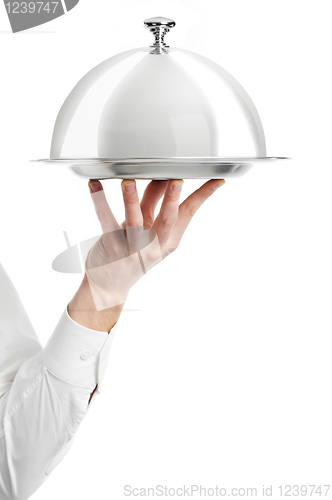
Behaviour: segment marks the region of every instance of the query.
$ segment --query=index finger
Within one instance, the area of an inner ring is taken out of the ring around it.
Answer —
[[[225,179],[219,179],[217,180],[210,180],[205,183],[184,200],[179,207],[179,212],[178,219],[174,227],[171,238],[170,245],[175,248],[178,246],[183,235],[195,213],[204,202],[215,192],[217,188],[225,184]]]

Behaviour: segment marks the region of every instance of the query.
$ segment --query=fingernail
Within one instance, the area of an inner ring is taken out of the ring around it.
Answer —
[[[180,191],[182,187],[183,181],[179,181],[181,182],[178,182],[172,185],[172,190],[176,192]]]
[[[100,182],[97,180],[90,180],[88,184],[89,185],[90,193],[96,192],[102,190],[102,186]]]
[[[215,190],[219,188],[220,187],[225,184],[225,180],[223,179],[219,179],[221,180],[218,180],[214,186],[214,188]]]
[[[136,183],[132,181],[128,181],[123,183],[124,187],[127,192],[134,192],[136,185]]]

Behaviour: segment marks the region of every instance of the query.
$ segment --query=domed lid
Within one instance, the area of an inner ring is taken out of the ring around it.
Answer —
[[[166,44],[165,35],[176,25],[172,19],[157,17],[145,20],[144,25],[154,36],[154,41],[150,47],[129,50],[114,56],[95,67],[80,80],[66,99],[58,114],[53,133],[50,161],[67,163],[79,175],[98,179],[115,177],[156,178],[220,177],[246,171],[257,160],[267,160],[264,132],[259,115],[250,97],[244,89],[227,71],[211,60],[190,51],[170,47]]]

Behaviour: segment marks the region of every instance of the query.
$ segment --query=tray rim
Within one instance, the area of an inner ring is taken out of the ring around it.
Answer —
[[[58,159],[34,160],[42,163],[59,164],[66,166],[77,176],[81,178],[93,180],[120,179],[155,180],[178,179],[220,179],[244,176],[255,165],[278,162],[280,160],[288,160],[288,157],[244,157],[240,158],[212,157],[173,157],[167,158],[157,157],[155,158],[135,158],[113,159],[104,158],[90,159],[86,158],[78,159],[72,159],[64,158]]]
[[[228,164],[251,163],[267,161],[289,160],[293,158],[289,157],[153,157],[147,158],[143,157],[129,158],[99,158],[50,158],[31,160],[29,161],[34,162],[57,163],[69,164],[78,163],[91,164],[95,163],[116,165],[118,166],[122,165],[140,164],[144,163],[148,164],[155,163],[159,163],[163,165],[167,164],[181,163],[186,164],[190,163],[197,164],[209,164],[213,165],[218,164]]]

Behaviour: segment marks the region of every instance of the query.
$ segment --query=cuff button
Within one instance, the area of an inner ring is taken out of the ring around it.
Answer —
[[[87,360],[89,358],[90,354],[90,352],[89,351],[85,351],[81,353],[80,358],[83,360]]]

